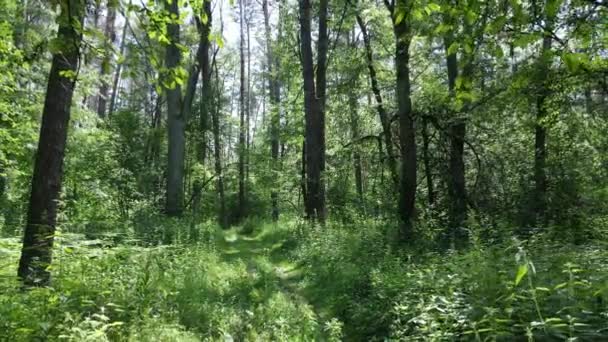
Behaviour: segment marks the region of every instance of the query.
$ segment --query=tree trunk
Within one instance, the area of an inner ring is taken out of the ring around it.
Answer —
[[[310,0],[299,0],[300,15],[302,66],[304,85],[306,168],[306,196],[305,209],[306,215],[309,219],[324,222],[326,214],[325,209],[325,195],[323,175],[325,160],[325,135],[324,118],[326,75],[326,67],[328,43],[327,38],[327,0],[321,0],[319,6],[319,25],[317,57],[316,90],[315,86],[315,77],[313,61],[311,30],[311,7]]]
[[[302,142],[301,154],[300,171],[300,185],[302,196],[302,198],[305,208],[306,209],[306,205],[308,204],[307,200],[308,196],[307,195],[306,172],[306,145],[305,138]]]
[[[83,22],[83,27],[87,27],[91,26],[94,30],[99,30],[99,21],[102,10],[102,0],[95,0],[85,3],[86,7]],[[89,94],[85,92],[82,102],[82,106],[87,108],[92,111],[97,111],[97,106],[98,94]],[[89,52],[86,45],[82,52],[82,56],[80,64],[80,69],[87,69],[88,66],[95,63],[97,57]]]
[[[245,162],[245,179],[247,183],[249,181],[250,161],[249,153],[251,144],[252,134],[250,127],[251,121],[251,110],[252,106],[251,87],[251,60],[250,37],[250,18],[246,16],[246,30],[247,48],[246,46],[247,53],[246,62],[247,60],[246,89],[246,139]]]
[[[239,179],[238,202],[238,216],[239,220],[243,219],[245,215],[245,208],[246,204],[245,193],[245,167],[246,139],[245,135],[247,129],[245,120],[246,112],[246,101],[245,58],[245,36],[244,7],[243,0],[239,0],[240,33],[240,83],[239,106],[240,117],[238,151],[239,151],[238,160],[238,175]]]
[[[348,91],[349,114],[351,133],[351,141],[357,141],[360,137],[358,106],[359,108],[357,92],[358,86],[359,72],[356,70],[353,76],[353,81]],[[360,205],[363,205],[363,188],[362,165],[359,144],[354,144],[352,153],[353,161],[353,167],[355,179],[355,187]],[[356,53],[357,45],[357,41],[355,32],[353,27],[352,34],[352,40],[349,32],[348,39],[352,54]]]
[[[168,114],[167,118],[168,126],[168,138],[167,191],[166,214],[169,216],[181,216],[183,210],[184,184],[185,133],[186,122],[181,109],[181,88],[179,84],[175,84],[173,88],[166,88],[166,93]],[[166,49],[166,58],[165,62],[167,69],[171,72],[175,70],[179,66],[181,59],[181,52],[178,46],[179,42],[179,25],[175,23],[167,24],[168,37],[171,42]],[[166,6],[170,14],[179,17],[179,11],[177,1],[172,1],[166,0]]]
[[[547,223],[546,208],[547,176],[546,178],[546,155],[547,157],[546,142],[547,130],[545,121],[547,114],[547,105],[546,100],[549,95],[547,80],[547,76],[551,62],[550,51],[552,47],[552,38],[551,33],[553,29],[553,19],[546,13],[544,35],[542,45],[541,55],[539,63],[539,88],[536,103],[537,110],[536,114],[535,133],[534,173],[535,188],[533,194],[534,224],[544,225]]]
[[[209,53],[210,45],[209,36],[211,29],[212,22],[211,1],[204,1],[203,8],[207,21],[199,20],[200,41],[199,45],[201,52],[198,56],[198,62],[202,76],[201,107],[199,130],[201,135],[201,139],[198,156],[201,163],[204,164],[207,147],[206,132],[208,131],[209,121],[209,114],[212,108],[210,107],[212,97],[211,76],[210,60]]]
[[[217,190],[219,198],[219,222],[222,227],[227,227],[227,221],[225,205],[224,184],[221,156],[222,148],[221,142],[220,127],[221,99],[220,101],[222,87],[219,87],[219,73],[217,65],[215,67],[215,74],[216,94],[215,109],[212,115],[213,134],[214,142],[214,163],[217,180]]]
[[[105,34],[106,44],[105,54],[101,63],[101,84],[99,92],[99,97],[97,111],[99,117],[103,119],[106,115],[109,87],[109,83],[107,79],[111,72],[111,51],[116,39],[115,24],[118,1],[116,0],[107,0],[107,13],[104,34]]]
[[[269,19],[268,0],[262,0],[262,4],[264,16],[265,32],[267,61],[268,85],[270,104],[270,128],[271,150],[273,180],[277,178],[279,169],[279,127],[280,121],[279,117],[280,93],[280,87],[277,76],[278,70],[278,61],[273,54],[271,31]],[[279,185],[276,181],[272,186],[271,195],[272,217],[273,221],[277,221],[279,217],[278,194]],[[281,20],[279,16],[279,21]]]
[[[111,117],[115,110],[116,102],[118,91],[118,84],[120,79],[122,68],[123,63],[118,63],[114,74],[112,88],[108,113],[108,116]],[[120,45],[120,56],[123,56],[126,46],[126,37],[127,31],[129,24],[129,11],[127,10],[124,15],[125,15],[125,23],[123,28],[121,40]]]
[[[466,239],[463,228],[467,217],[466,192],[464,156],[464,144],[466,132],[466,124],[463,118],[453,117],[450,121],[448,129],[449,149],[449,175],[448,186],[449,208],[448,214],[449,218],[449,239],[452,244]],[[444,46],[446,53],[446,60],[448,79],[448,85],[450,96],[454,101],[456,97],[456,80],[458,77],[458,62],[456,52],[450,53],[449,49],[454,40],[451,32],[444,37]],[[463,77],[469,77],[470,72],[463,72]],[[466,69],[470,69],[469,65]]]
[[[351,133],[351,137],[352,141],[357,141],[360,135],[359,131],[358,108],[357,97],[353,90],[354,87],[349,90],[348,99],[349,97],[349,109],[350,117]],[[361,157],[358,144],[353,144],[353,157],[355,181],[356,190],[359,200],[362,205],[363,202],[363,185],[362,168]]]
[[[379,85],[375,68],[373,62],[373,53],[370,38],[365,24],[361,17],[357,14],[356,19],[363,37],[366,55],[367,64],[373,93],[376,101],[377,109],[383,131],[387,154],[388,165],[394,185],[398,185],[399,180],[395,158],[393,150],[392,136],[390,119],[383,104],[383,100]]]
[[[411,99],[411,88],[409,76],[409,48],[411,40],[411,30],[408,17],[412,4],[407,0],[396,0],[396,6],[391,11],[396,42],[396,55],[395,59],[396,73],[396,90],[399,124],[399,134],[401,149],[401,158],[399,192],[399,210],[401,239],[407,241],[413,239],[413,226],[416,190],[417,162],[416,151],[415,130]],[[406,18],[397,21],[400,13],[405,13]]]
[[[427,200],[430,207],[433,207],[435,203],[435,197],[434,184],[431,166],[430,153],[429,149],[430,141],[428,130],[428,122],[426,118],[423,118],[422,123],[423,155],[424,161],[425,175],[427,187]]]
[[[57,212],[57,206],[61,189],[64,156],[75,80],[78,64],[82,34],[72,24],[82,25],[84,16],[84,4],[79,0],[62,0],[61,5],[61,20],[59,20],[58,41],[62,43],[61,52],[54,53],[51,67],[43,111],[41,128],[32,181],[31,191],[21,257],[18,269],[18,275],[26,286],[46,286],[50,281],[50,273],[47,268],[51,263]]]

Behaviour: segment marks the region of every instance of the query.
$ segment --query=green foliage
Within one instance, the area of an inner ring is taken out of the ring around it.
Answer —
[[[600,245],[577,246],[558,243],[542,237],[522,243],[517,241],[490,245],[479,243],[467,250],[438,253],[399,248],[389,240],[393,228],[383,223],[367,221],[347,225],[334,223],[313,227],[298,221],[282,221],[277,224],[249,223],[254,231],[244,237],[210,224],[196,225],[198,240],[187,239],[192,230],[186,221],[162,220],[155,216],[149,222],[162,222],[163,231],[174,232],[173,244],[154,247],[119,244],[102,247],[95,241],[83,240],[81,235],[59,234],[55,253],[57,261],[52,269],[54,280],[53,287],[22,292],[13,276],[20,243],[15,239],[0,239],[0,254],[6,262],[1,265],[0,313],[5,319],[0,322],[1,338],[18,341],[35,338],[85,340],[145,340],[185,341],[234,339],[239,340],[288,340],[292,341],[327,340],[483,340],[532,338],[536,340],[579,338],[595,340],[606,338],[605,323],[608,294],[608,256]]]
[[[218,227],[206,228],[209,239],[207,243],[195,245],[176,244],[172,246],[142,247],[120,245],[112,248],[99,248],[77,235],[69,234],[59,236],[55,254],[58,266],[53,268],[54,286],[22,292],[13,275],[19,243],[11,240],[1,240],[0,251],[9,251],[9,262],[0,269],[2,277],[0,300],[0,339],[15,341],[29,341],[33,339],[63,339],[79,341],[176,341],[223,340],[227,339],[264,341],[269,340],[309,341],[315,338],[319,332],[314,314],[308,304],[295,302],[280,287],[273,266],[264,255],[253,259],[232,258],[226,252],[230,246]],[[187,231],[187,226],[176,223],[177,229]]]
[[[489,246],[479,245],[467,251],[443,254],[395,251],[385,242],[382,225],[367,224],[354,227],[350,226],[331,225],[321,234],[315,230],[300,237],[300,245],[294,255],[305,267],[305,286],[314,303],[344,322],[345,339],[380,340],[385,337],[396,340],[464,340],[524,339],[528,336],[536,340],[573,338],[600,339],[606,337],[605,327],[601,324],[608,310],[605,299],[608,274],[602,270],[608,259],[601,246],[574,248],[539,239],[528,242],[525,253],[523,245],[516,243]],[[570,260],[580,261],[575,265]]]

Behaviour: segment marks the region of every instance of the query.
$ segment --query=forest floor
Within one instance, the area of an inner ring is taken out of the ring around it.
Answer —
[[[316,304],[304,286],[304,275],[297,263],[290,259],[285,247],[286,240],[272,233],[272,230],[262,230],[250,235],[241,234],[236,230],[229,230],[224,232],[224,240],[217,245],[222,252],[222,257],[224,262],[246,262],[248,274],[255,278],[260,272],[260,267],[271,267],[270,274],[274,275],[274,280],[278,285],[278,290],[296,306],[308,306],[314,313],[313,321],[322,322],[327,318],[320,306]],[[263,266],[257,261],[261,258],[266,261]],[[322,328],[317,332],[322,335]]]
[[[190,235],[174,244],[135,244],[128,241],[111,244],[109,240],[86,240],[84,234],[62,233],[57,235],[52,267],[53,279],[51,286],[23,291],[15,276],[21,245],[18,237],[0,238],[0,341],[67,340],[168,342],[221,341],[365,341],[375,337],[396,336],[394,340],[453,340],[456,335],[465,340],[476,331],[490,337],[517,340],[532,331],[539,341],[560,340],[562,336],[580,336],[589,341],[607,341],[608,256],[605,245],[576,246],[553,242],[519,245],[478,246],[462,252],[446,254],[419,254],[414,262],[388,249],[384,232],[370,225],[363,229],[335,225],[321,233],[314,227],[299,227],[297,220],[277,223],[256,222],[224,231],[213,225],[201,225],[195,242],[189,241]]]
[[[292,246],[284,231],[271,223],[255,227],[253,234],[243,234],[241,229],[215,230],[206,242],[194,245],[154,246],[145,247],[120,244],[101,248],[92,244],[80,234],[62,234],[57,243],[54,263],[56,270],[51,287],[26,292],[20,291],[15,275],[20,249],[19,238],[0,238],[0,274],[0,317],[6,315],[10,319],[4,323],[0,318],[0,340],[25,341],[38,337],[74,336],[78,339],[93,336],[107,336],[109,340],[166,341],[231,340],[288,340],[292,341],[333,340],[327,330],[323,311],[313,304],[314,291],[308,290],[303,270],[292,257]],[[156,317],[142,316],[141,312],[153,312]],[[100,317],[102,321],[91,325],[91,321]]]

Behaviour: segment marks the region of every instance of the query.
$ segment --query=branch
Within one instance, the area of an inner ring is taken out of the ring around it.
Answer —
[[[380,140],[382,135],[382,133],[380,133],[376,135],[369,135],[361,137],[351,141],[344,145],[343,144],[343,148],[346,148],[354,144],[362,143],[363,142],[367,140],[371,140],[375,139],[376,140]]]

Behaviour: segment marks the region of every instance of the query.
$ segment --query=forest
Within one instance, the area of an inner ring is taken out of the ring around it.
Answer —
[[[608,341],[608,0],[0,0],[0,341]]]

